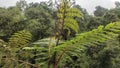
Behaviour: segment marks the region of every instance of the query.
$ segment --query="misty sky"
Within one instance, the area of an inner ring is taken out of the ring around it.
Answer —
[[[78,4],[82,6],[80,7],[86,8],[89,13],[91,13],[95,10],[95,6],[98,6],[99,5],[106,8],[114,8],[115,7],[114,2],[116,1],[120,1],[120,0],[76,0],[77,5]],[[20,1],[18,0],[0,0],[0,7],[3,7],[14,6],[17,1]],[[33,2],[47,1],[49,0],[26,0],[28,3]]]

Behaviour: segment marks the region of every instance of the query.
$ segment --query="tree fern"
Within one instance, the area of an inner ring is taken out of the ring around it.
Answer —
[[[35,49],[41,52],[38,52],[39,56],[40,54],[43,55],[43,52],[45,56],[46,53],[46,58],[48,58],[47,60],[49,60],[49,53],[51,56],[50,57],[55,53],[53,52],[57,52],[57,60],[56,64],[58,61],[58,66],[61,67],[62,67],[62,65],[66,64],[67,61],[75,63],[73,61],[73,57],[75,56],[79,57],[79,58],[83,56],[83,54],[86,49],[86,47],[97,45],[101,44],[102,43],[109,41],[107,40],[112,40],[117,37],[120,33],[120,23],[118,22],[114,22],[116,23],[111,23],[106,26],[107,27],[101,26],[100,26],[96,29],[94,29],[91,31],[80,34],[77,34],[76,37],[68,41],[62,42],[64,43],[59,44],[59,46],[54,47],[55,43],[54,45],[53,43],[51,48],[50,47],[50,54],[49,52],[49,45],[50,46],[49,43],[48,39],[47,41],[45,40],[38,41],[36,45],[35,43],[36,46],[38,44],[40,46],[36,47],[28,47],[24,49],[27,50],[31,50]],[[48,61],[43,61],[46,63],[42,66],[47,66]],[[46,52],[44,52],[42,51],[46,50]],[[39,57],[37,58],[41,58],[43,57]],[[43,43],[45,44],[44,46]],[[45,43],[43,42],[47,42]]]
[[[91,31],[83,33],[78,35],[74,38],[69,41],[67,41],[63,44],[59,46],[55,47],[55,50],[60,54],[64,53],[64,57],[63,60],[66,60],[64,59],[69,58],[70,54],[71,56],[73,55],[77,56],[76,55],[80,56],[84,50],[85,50],[87,46],[93,46],[99,44],[103,42],[106,42],[107,40],[111,40],[117,37],[120,33],[120,22],[114,22],[116,23],[111,23],[106,26],[107,27],[101,26],[99,26],[98,29],[95,29]],[[62,59],[61,62],[63,63]]]

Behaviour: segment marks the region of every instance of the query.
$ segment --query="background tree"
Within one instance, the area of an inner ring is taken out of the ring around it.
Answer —
[[[19,31],[19,30],[23,29],[24,25],[22,21],[24,20],[24,17],[21,12],[17,7],[10,7],[6,9],[5,8],[1,8],[0,11],[0,27],[1,25],[0,30],[0,36],[1,34],[0,38],[1,38],[6,41],[7,41],[10,36],[15,32]]]
[[[114,13],[107,12],[103,17],[104,21],[103,25],[109,24],[106,22],[114,22],[119,21],[119,20],[118,16]]]
[[[21,1],[17,1],[16,5],[24,14],[24,10],[27,8],[28,5],[26,1],[24,0],[19,0]]]
[[[100,17],[104,15],[104,14],[109,10],[105,8],[100,6],[96,6],[95,9],[97,10],[94,11],[94,15],[98,17]]]
[[[120,8],[120,2],[118,1],[115,2],[116,8]]]
[[[33,40],[35,41],[42,38],[47,37],[53,34],[52,30],[53,30],[54,25],[54,21],[51,14],[52,12],[48,5],[46,3],[42,2],[43,3],[38,4],[40,3],[31,3],[28,7],[27,9],[26,7],[25,14],[27,21],[25,22],[28,22],[26,28],[24,28],[31,32],[33,36]]]

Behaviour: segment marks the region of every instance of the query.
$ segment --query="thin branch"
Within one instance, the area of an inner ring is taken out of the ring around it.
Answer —
[[[18,60],[11,58],[10,59],[10,60],[15,61],[22,62],[20,63],[26,64],[35,68],[40,68],[36,65],[32,64],[28,62],[26,62],[22,60]],[[4,60],[9,59],[7,58],[1,58]]]

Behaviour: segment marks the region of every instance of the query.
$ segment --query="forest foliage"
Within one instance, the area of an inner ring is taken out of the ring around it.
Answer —
[[[120,2],[115,2],[116,7],[111,9],[108,9],[101,6],[96,6],[94,13],[91,16],[87,11],[87,10],[76,4],[74,0],[62,0],[56,1],[50,0],[49,2],[31,3],[28,4],[25,0],[21,0],[17,2],[15,6],[11,6],[6,8],[2,7],[0,7],[0,68],[53,68],[119,68],[120,66]]]

